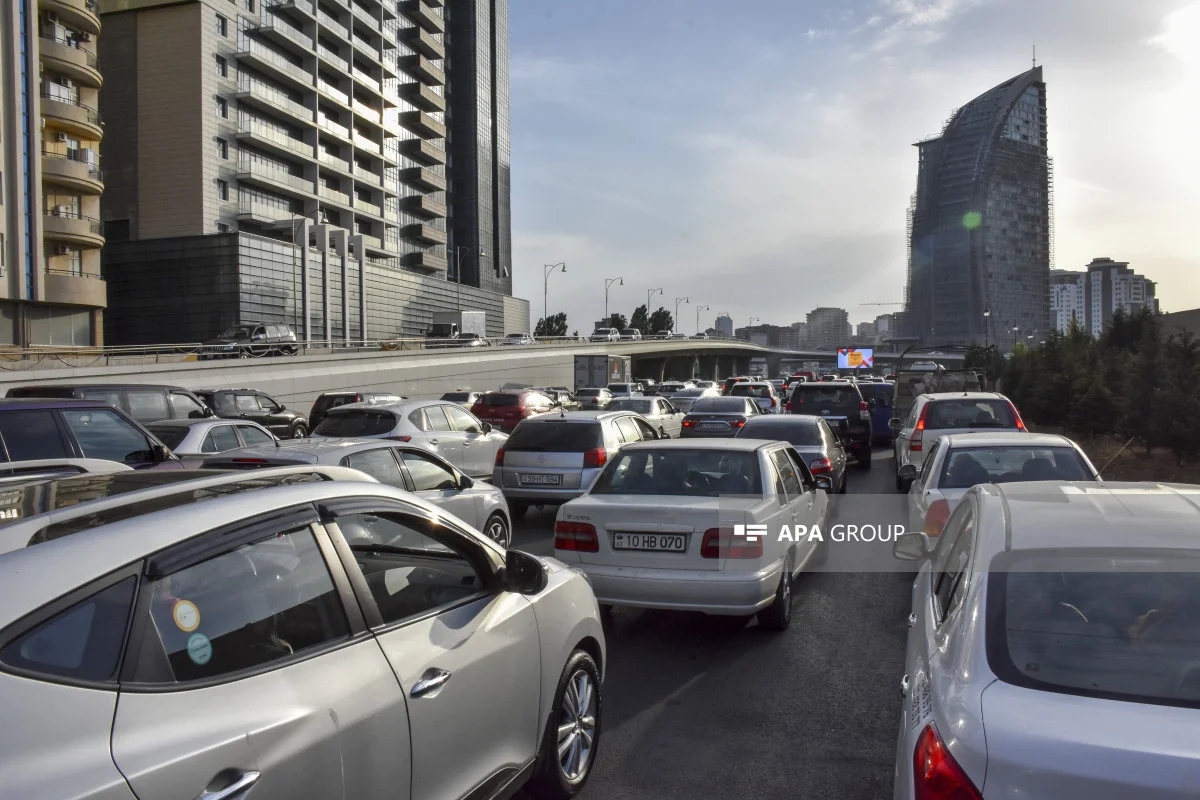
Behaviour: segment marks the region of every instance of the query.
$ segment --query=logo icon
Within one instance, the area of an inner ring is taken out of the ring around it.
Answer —
[[[823,409],[821,412],[822,415],[827,416],[829,415],[830,411],[827,409]]]
[[[538,463],[545,463],[546,459],[544,455],[539,455],[537,458]]]
[[[766,536],[767,530],[767,524],[752,524],[750,525],[734,524],[734,536],[740,538],[744,538],[752,542],[756,542]]]

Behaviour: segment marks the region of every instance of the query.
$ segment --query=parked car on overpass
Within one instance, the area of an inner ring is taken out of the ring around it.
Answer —
[[[615,328],[605,327],[595,329],[589,337],[589,342],[617,342],[621,341],[621,333]]]
[[[636,328],[626,328],[620,332],[620,341],[640,341],[643,337],[641,331]]]
[[[536,340],[528,333],[510,333],[498,341],[502,345],[531,345],[536,344]]]
[[[204,342],[197,357],[201,360],[227,358],[247,358],[274,355],[296,355],[299,351],[298,339],[295,332],[289,325],[260,322],[244,322],[229,327],[214,338]]]

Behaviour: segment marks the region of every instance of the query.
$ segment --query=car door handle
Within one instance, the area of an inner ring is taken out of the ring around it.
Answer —
[[[197,796],[195,800],[238,800],[248,792],[260,777],[260,771],[247,771],[239,774],[231,784],[219,790],[206,790]]]
[[[425,696],[435,692],[450,679],[451,673],[438,669],[431,669],[426,672],[424,677],[415,683],[409,695],[415,698]]]
[[[910,681],[909,677],[906,673],[901,680],[901,684],[902,696],[907,696],[910,686]]]
[[[439,440],[437,439],[431,439],[430,438],[429,443],[435,445],[439,444]]]
[[[916,612],[911,612],[907,620],[907,627],[910,628],[914,627],[916,620]]]

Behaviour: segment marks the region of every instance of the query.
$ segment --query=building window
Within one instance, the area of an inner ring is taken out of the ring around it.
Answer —
[[[217,153],[218,157],[223,160],[228,159],[228,146],[226,140],[218,138],[216,139]]]
[[[216,17],[216,30],[217,34],[223,37],[228,37],[228,22],[227,18],[219,14]]]
[[[216,228],[217,232],[222,233],[227,233],[230,229],[228,224],[221,222],[216,223]]]
[[[228,65],[226,59],[219,55],[215,56],[217,73],[222,77],[228,77]]]
[[[83,274],[82,253],[79,249],[71,249],[67,255],[67,261],[68,271],[73,275],[80,276]]]
[[[253,13],[255,9],[255,0],[244,0],[243,4],[245,9],[250,12]]]
[[[227,181],[223,180],[217,180],[217,189],[219,200],[229,200],[229,186]]]
[[[219,96],[215,98],[216,106],[216,111],[219,117],[224,118],[228,118],[228,105],[226,99]]]

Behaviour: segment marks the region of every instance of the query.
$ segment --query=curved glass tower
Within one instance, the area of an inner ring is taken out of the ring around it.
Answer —
[[[954,112],[940,134],[918,143],[919,163],[917,188],[909,212],[909,270],[906,294],[905,334],[927,344],[989,343],[1008,351],[1016,341],[1050,330],[1049,277],[1051,254],[1051,186],[1046,134],[1046,94],[1041,67],[1036,67],[989,90]]]

